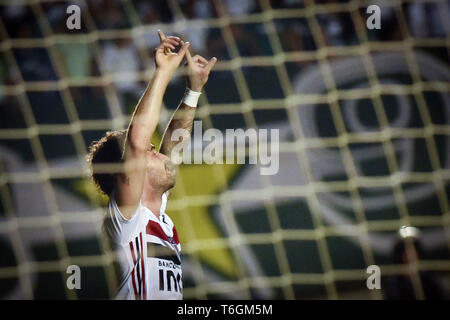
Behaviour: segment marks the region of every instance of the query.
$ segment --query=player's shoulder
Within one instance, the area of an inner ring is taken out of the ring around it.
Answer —
[[[137,207],[135,212],[131,218],[126,218],[121,211],[115,199],[115,195],[114,192],[110,195],[107,207],[108,209],[109,216],[114,218],[119,221],[117,222],[123,223],[127,223],[131,222],[136,221],[138,217],[140,212],[143,211],[143,207],[141,201],[139,203]]]

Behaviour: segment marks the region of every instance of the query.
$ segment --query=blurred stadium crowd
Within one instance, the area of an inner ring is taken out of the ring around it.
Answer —
[[[334,280],[328,272],[341,269],[344,281],[355,281],[342,287],[344,293],[357,289],[368,295],[365,285],[365,270],[373,250],[376,264],[391,264],[392,239],[405,216],[426,229],[426,249],[432,248],[428,268],[449,273],[448,217],[449,129],[448,81],[450,18],[450,1],[332,0],[145,0],[13,1],[0,2],[0,157],[15,152],[27,164],[15,169],[15,156],[0,164],[26,181],[15,181],[13,175],[1,180],[0,187],[9,185],[16,194],[17,212],[10,212],[12,222],[19,215],[49,218],[38,227],[59,228],[60,218],[69,224],[92,214],[99,204],[79,189],[84,160],[83,148],[77,148],[75,136],[81,134],[85,146],[98,139],[109,129],[131,114],[153,70],[153,52],[159,41],[156,31],[159,27],[168,35],[177,35],[191,42],[192,51],[208,58],[215,56],[218,62],[200,100],[199,114],[207,100],[206,128],[246,128],[253,124],[283,127],[290,150],[283,152],[280,174],[262,182],[249,166],[235,169],[197,168],[185,174],[191,194],[180,192],[182,199],[197,195],[209,197],[204,203],[191,205],[192,237],[201,244],[200,229],[217,225],[226,229],[223,219],[230,219],[239,227],[220,234],[227,240],[225,249],[235,250],[231,258],[187,243],[186,298],[224,298],[213,290],[225,289],[227,298],[272,298],[337,297],[330,288]],[[318,78],[302,76],[313,67],[318,75],[322,61],[332,64],[347,58],[358,60],[347,63],[357,69],[331,74],[346,83],[332,91],[370,88],[368,95],[340,96],[337,104],[342,104],[342,119],[346,143],[331,110],[340,109],[330,104],[325,78],[312,93],[321,96],[297,108],[305,133],[301,136],[293,118],[297,115],[288,100],[296,95],[309,95],[294,86],[305,88],[305,80]],[[69,256],[98,255],[100,251],[94,230],[87,241],[73,244],[86,228],[80,223],[71,239],[66,235],[44,244],[32,237],[40,232],[43,239],[46,232],[31,230],[25,235],[34,241],[30,260],[41,262],[58,262]],[[18,260],[9,241],[17,230],[9,222],[4,197],[0,201],[0,238],[0,266],[7,271],[0,274],[0,296],[16,294],[16,266],[28,263],[27,259]],[[381,84],[388,84],[385,92],[374,92],[367,75],[365,56],[387,53],[386,61],[394,50],[396,54],[389,67],[383,60],[376,67]],[[48,285],[46,272],[40,272],[36,286],[28,296],[17,288],[20,297],[66,297],[63,283],[59,291]],[[175,76],[163,100],[168,111],[176,109],[185,87],[184,78]],[[56,205],[33,202],[20,208],[19,200],[36,198],[43,182],[57,187]],[[107,287],[101,280],[103,269],[86,277],[93,286],[78,294],[81,298],[109,297],[99,287]],[[371,4],[381,5],[381,30],[367,30],[364,24],[367,18],[366,7]],[[422,73],[418,80],[413,78],[404,47],[428,53],[435,64],[426,59],[411,64]],[[68,30],[66,9],[71,3],[81,6],[81,30]],[[300,165],[293,146],[302,138],[311,139]],[[232,199],[224,205],[215,194],[225,189],[249,199]],[[386,118],[382,124],[371,103],[377,97],[384,101]],[[26,176],[21,172],[40,172],[37,184],[28,189]],[[315,225],[313,208],[329,219],[322,225]],[[424,100],[416,99],[416,80],[425,88]],[[400,164],[396,171],[389,167],[387,157],[396,158]],[[375,235],[370,243],[360,240],[358,232]],[[257,287],[264,276],[273,292]],[[33,148],[34,138],[41,142],[44,156]],[[202,258],[201,277],[194,272],[200,263],[194,257],[197,253]],[[347,98],[350,102],[359,99],[366,106],[344,105]],[[436,155],[429,151],[428,144],[436,138]],[[330,188],[308,190],[317,181]],[[52,269],[58,282],[66,270]],[[184,212],[174,215],[189,228]],[[383,136],[386,125],[398,136]],[[347,170],[350,157],[356,164],[355,172]],[[311,159],[311,173],[304,166],[303,159]],[[287,193],[284,198],[272,193],[275,188]],[[385,145],[392,142],[394,153],[387,154]],[[212,185],[198,183],[198,174]],[[231,275],[225,274],[234,264],[237,271]],[[60,189],[83,199],[76,201]],[[436,130],[430,139],[426,126]],[[68,254],[60,250],[62,244],[69,246]],[[342,222],[346,232],[335,231]],[[268,191],[273,198],[260,200]],[[222,280],[216,287],[210,284],[215,279]],[[311,196],[316,196],[317,205],[311,205]],[[398,68],[390,67],[397,62],[404,63]],[[223,169],[225,184],[219,183]],[[234,286],[223,286],[231,278]],[[236,295],[244,286],[246,294]],[[430,119],[422,117],[426,108]],[[340,157],[344,149],[349,158]],[[76,217],[71,213],[86,210]],[[397,253],[402,264],[403,252]],[[59,216],[53,220],[52,209]],[[361,298],[358,292],[350,298]],[[351,3],[354,7],[339,7]]]

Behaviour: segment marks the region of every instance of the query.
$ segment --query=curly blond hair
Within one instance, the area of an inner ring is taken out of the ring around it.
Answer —
[[[126,135],[126,130],[119,130],[115,131],[108,131],[100,140],[92,142],[89,148],[89,152],[86,159],[89,165],[91,176],[98,189],[106,195],[110,196],[116,184],[116,173],[113,172],[109,173],[96,169],[96,164],[117,164],[122,162],[123,154],[123,141]]]

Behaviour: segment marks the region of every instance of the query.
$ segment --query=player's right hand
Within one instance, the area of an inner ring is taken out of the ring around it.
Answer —
[[[184,56],[190,45],[190,42],[184,42],[178,37],[171,36],[166,38],[162,31],[158,29],[158,33],[160,40],[160,44],[157,48],[155,54],[155,63],[157,68],[171,73],[179,66]],[[171,50],[177,50],[175,49],[181,45],[181,47],[177,53],[176,53]]]

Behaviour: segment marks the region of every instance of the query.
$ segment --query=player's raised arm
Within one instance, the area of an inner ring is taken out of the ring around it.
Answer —
[[[172,158],[172,151],[174,147],[184,139],[189,138],[192,128],[193,121],[198,100],[203,87],[207,82],[210,72],[217,60],[214,56],[209,61],[199,55],[191,56],[189,49],[186,53],[187,82],[188,86],[185,95],[180,104],[174,113],[165,131],[160,148],[160,152]],[[176,129],[183,129],[185,133],[182,137],[174,140],[172,134]]]
[[[151,138],[156,128],[159,121],[160,114],[163,97],[168,84],[174,72],[181,62],[189,46],[189,43],[184,43],[177,37],[171,37],[163,39],[156,50],[155,57],[156,69],[152,79],[148,85],[136,108],[128,129],[124,149],[124,158],[123,172],[117,176],[116,183],[115,199],[121,211],[125,218],[130,219],[136,210],[142,195],[146,166],[146,153],[151,150]],[[180,45],[182,45],[177,54],[171,51],[176,49]],[[160,38],[162,33],[158,31]]]

